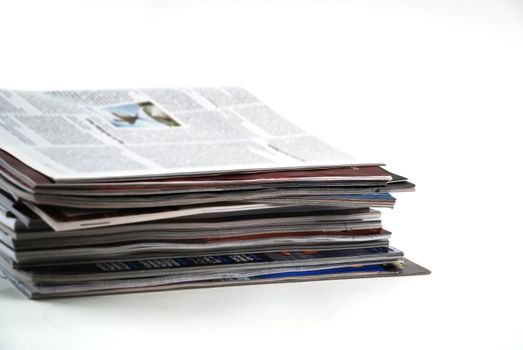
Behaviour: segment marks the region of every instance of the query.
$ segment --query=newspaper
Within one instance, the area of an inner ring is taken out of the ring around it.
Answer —
[[[22,91],[0,90],[0,149],[4,150],[36,170],[58,182],[163,175],[174,175],[274,169],[287,169],[325,166],[362,165],[355,158],[336,149],[285,120],[247,91],[236,87],[202,88],[60,91]]]

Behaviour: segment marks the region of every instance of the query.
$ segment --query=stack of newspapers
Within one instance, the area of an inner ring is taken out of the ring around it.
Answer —
[[[63,91],[24,91],[0,90],[0,272],[29,298],[40,298],[280,282],[364,277],[398,276],[430,273],[426,269],[404,258],[403,252],[388,245],[391,233],[382,228],[379,208],[392,208],[396,199],[389,193],[413,191],[415,186],[405,178],[385,170],[380,163],[361,162],[309,134],[281,117],[244,89],[217,88]]]

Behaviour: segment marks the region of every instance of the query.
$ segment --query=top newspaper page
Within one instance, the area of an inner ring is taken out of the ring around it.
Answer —
[[[61,91],[26,91],[0,90],[0,148],[56,182],[81,181],[102,181],[108,179],[123,179],[200,174],[217,174],[231,172],[374,164],[361,162],[300,129],[284,119],[246,90],[234,87],[196,88]]]

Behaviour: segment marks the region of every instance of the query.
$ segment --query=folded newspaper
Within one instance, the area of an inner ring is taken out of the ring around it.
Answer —
[[[0,90],[0,271],[21,291],[30,298],[42,298],[278,282],[425,274],[428,270],[404,258],[401,251],[389,246],[390,233],[382,228],[378,207],[393,208],[396,199],[390,193],[414,191],[414,185],[405,178],[384,169],[383,164],[363,162],[331,146],[287,121],[243,88],[207,88],[58,91],[26,91]]]

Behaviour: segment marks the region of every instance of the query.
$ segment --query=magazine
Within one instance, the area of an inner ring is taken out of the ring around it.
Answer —
[[[392,233],[382,228],[381,213],[375,208],[393,208],[397,199],[391,194],[414,191],[415,187],[407,178],[387,170],[382,163],[359,160],[317,138],[285,119],[244,89],[233,87],[198,88],[44,91],[0,90],[0,272],[29,298],[40,298],[250,284],[364,277],[383,277],[425,274],[429,271],[405,259],[402,251],[388,246]]]
[[[133,178],[188,174],[215,173],[276,169],[289,169],[370,164],[359,161],[313,136],[287,121],[244,89],[233,87],[201,88],[62,91],[26,91],[0,90],[0,97],[4,102],[0,110],[0,148],[56,182],[118,178]]]

